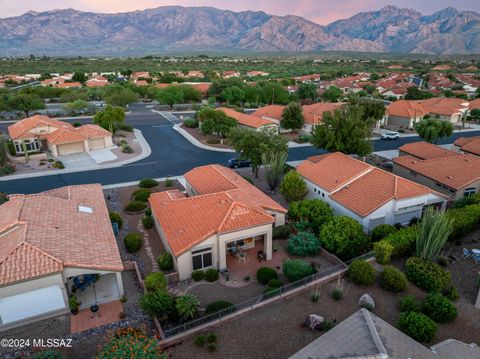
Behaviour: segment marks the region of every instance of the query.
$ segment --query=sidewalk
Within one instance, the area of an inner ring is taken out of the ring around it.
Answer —
[[[106,185],[102,186],[103,189],[110,189],[117,188],[134,186],[138,185],[138,184],[140,180],[135,181]],[[184,188],[186,187],[186,181],[184,177],[185,176],[171,176],[173,177],[169,177],[155,178],[156,181],[161,182],[165,181],[167,178],[173,180],[177,180],[181,183]]]
[[[15,175],[9,175],[0,177],[0,181],[8,181],[18,179],[39,177],[64,174],[106,169],[120,167],[124,165],[139,161],[151,155],[151,149],[148,143],[145,139],[141,131],[134,129],[135,135],[142,150],[140,154],[136,157],[114,163],[102,165],[100,164],[94,166],[74,169],[61,169],[53,171],[42,171],[30,173]]]
[[[175,124],[172,128],[178,132],[192,144],[197,147],[207,150],[219,152],[235,153],[236,151],[232,149],[216,148],[218,147],[209,146],[202,143],[182,128],[177,124]]]

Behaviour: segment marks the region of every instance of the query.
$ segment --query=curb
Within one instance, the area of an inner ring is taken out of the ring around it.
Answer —
[[[83,172],[113,168],[120,167],[124,165],[139,161],[151,155],[151,149],[147,142],[143,136],[142,132],[137,129],[133,129],[138,142],[142,150],[141,154],[133,158],[118,162],[109,164],[88,167],[77,169],[65,169],[53,171],[45,172],[35,172],[26,174],[6,176],[0,177],[0,181],[7,181],[19,179],[39,177],[57,175],[61,175],[65,174]]]
[[[233,153],[237,152],[236,151],[232,149],[225,149],[208,146],[202,143],[186,131],[179,126],[180,125],[174,124],[173,129],[180,133],[180,134],[192,144],[197,147],[201,148],[205,150],[220,152]]]
[[[135,186],[139,184],[140,179],[136,181],[125,182],[107,185],[102,186],[102,189],[111,189],[125,187]],[[185,188],[185,183],[184,176],[173,176],[169,177],[155,178],[156,181],[160,182],[164,181],[168,178],[172,180],[178,180]]]

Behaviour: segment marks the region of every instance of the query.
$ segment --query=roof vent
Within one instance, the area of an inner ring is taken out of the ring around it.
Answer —
[[[79,205],[78,207],[78,211],[84,213],[91,213],[89,214],[93,213],[93,208],[91,207]]]
[[[452,179],[453,177],[449,175],[450,176],[447,176],[448,179]]]

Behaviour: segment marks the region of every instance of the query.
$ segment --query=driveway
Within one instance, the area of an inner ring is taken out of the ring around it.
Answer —
[[[108,148],[107,148],[95,150],[88,152],[88,153],[93,160],[98,164],[105,162],[117,160],[117,156]]]
[[[75,154],[65,155],[59,157],[59,159],[64,165],[66,169],[77,169],[98,166],[97,162],[87,153],[79,153]]]

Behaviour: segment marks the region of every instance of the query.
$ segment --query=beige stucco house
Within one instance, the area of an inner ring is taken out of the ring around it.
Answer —
[[[17,154],[23,155],[25,150],[31,153],[46,151],[54,158],[64,155],[87,152],[94,150],[113,147],[112,134],[98,125],[88,124],[77,127],[72,126],[71,124],[40,115],[36,115],[17,122],[8,127],[9,136],[13,140],[15,148]]]
[[[173,257],[175,270],[179,273],[179,280],[189,279],[193,270],[213,268],[220,270],[228,269],[227,256],[234,256],[237,251],[247,255],[256,256],[260,247],[267,261],[272,258],[272,228],[276,225],[284,225],[286,210],[232,170],[218,165],[211,165],[194,169],[185,175],[187,183],[185,195],[177,190],[151,194],[149,199],[157,231],[166,249]]]
[[[73,294],[81,303],[80,309],[120,299],[123,294],[123,287],[121,275],[123,267],[100,184],[61,187],[60,188],[32,195],[11,195],[9,201],[0,206],[0,330],[6,329],[48,318],[64,315],[70,312],[68,301],[69,296]]]

